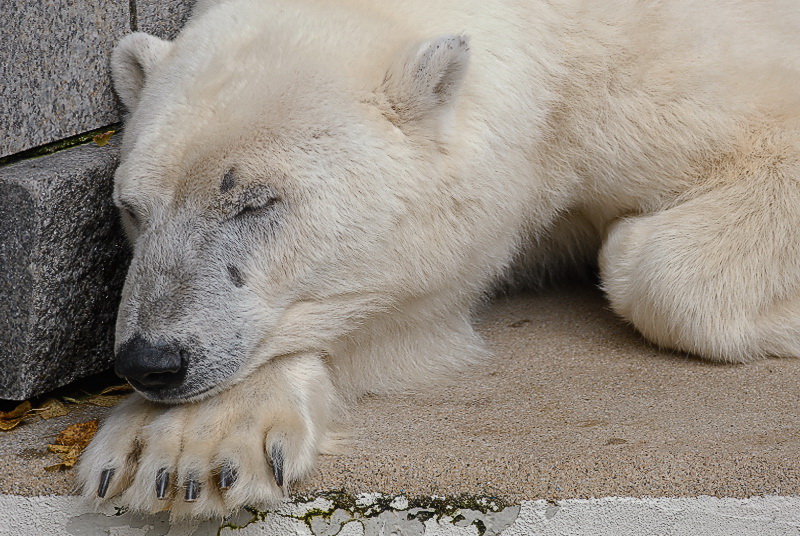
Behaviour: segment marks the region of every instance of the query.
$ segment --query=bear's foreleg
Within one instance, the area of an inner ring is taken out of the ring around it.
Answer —
[[[113,502],[141,512],[155,512],[170,508],[174,517],[224,515],[243,505],[272,506],[284,498],[287,485],[308,475],[315,465],[318,454],[326,449],[331,415],[338,401],[326,365],[317,356],[290,356],[276,359],[262,366],[245,379],[226,391],[205,400],[177,405],[151,403],[136,393],[116,408],[81,458],[78,479],[84,494],[102,501],[113,498]]]
[[[773,143],[751,144],[747,152],[719,160],[710,169],[708,180],[682,202],[657,213],[624,218],[612,224],[600,253],[602,284],[615,311],[629,321],[648,338],[663,347],[689,352],[714,361],[743,362],[765,356],[800,356],[800,149],[800,143],[779,143],[798,139],[786,136]]]

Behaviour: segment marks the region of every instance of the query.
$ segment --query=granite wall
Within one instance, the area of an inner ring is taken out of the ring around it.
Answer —
[[[191,0],[116,0],[108,1],[74,0],[47,0],[39,2],[3,2],[3,16],[0,20],[0,43],[3,43],[0,66],[0,158],[93,130],[118,121],[120,116],[108,72],[109,55],[115,43],[123,36],[133,31],[145,31],[163,38],[173,38],[187,18],[192,4]]]
[[[104,147],[80,143],[88,132],[107,129],[121,121],[121,109],[111,87],[108,63],[115,42],[132,31],[145,31],[166,39],[174,37],[190,13],[193,0],[46,0],[39,2],[4,1],[0,29],[0,164],[0,399],[22,400],[109,367],[113,357],[113,328],[117,304],[129,255],[110,196],[117,159],[119,135]]]

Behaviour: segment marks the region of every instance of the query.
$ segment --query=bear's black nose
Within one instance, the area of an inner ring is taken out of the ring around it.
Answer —
[[[188,352],[177,344],[151,343],[138,334],[120,346],[116,355],[115,370],[117,375],[129,381],[134,388],[141,390],[158,390],[174,387],[183,382],[188,365]]]

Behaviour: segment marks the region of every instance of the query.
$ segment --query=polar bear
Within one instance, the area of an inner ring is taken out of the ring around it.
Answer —
[[[332,424],[346,404],[364,393],[388,393],[437,382],[448,372],[482,359],[488,354],[469,322],[472,311],[497,284],[525,285],[594,261],[613,309],[658,345],[722,362],[742,362],[764,356],[800,356],[800,8],[796,2],[731,0],[533,0],[402,0],[201,0],[184,30],[172,43],[138,32],[123,39],[112,54],[116,91],[129,112],[114,192],[134,253],[118,314],[115,369],[139,391],[114,411],[82,458],[78,477],[87,495],[149,513],[171,507],[174,517],[223,515],[244,504],[274,506],[291,483],[309,475],[318,454],[332,448]]]

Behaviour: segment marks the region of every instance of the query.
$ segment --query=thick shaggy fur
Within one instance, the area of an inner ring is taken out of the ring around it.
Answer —
[[[339,404],[367,392],[387,393],[429,382],[486,354],[469,321],[473,306],[502,280],[525,284],[599,258],[602,284],[614,309],[658,345],[722,362],[741,362],[764,356],[800,356],[800,7],[792,1],[464,0],[375,2],[371,0],[232,0],[200,3],[182,34],[171,44],[140,33],[123,39],[111,62],[118,92],[129,112],[115,194],[135,250],[118,321],[118,345],[137,337],[183,345],[191,356],[185,382],[172,390],[136,395],[113,414],[81,460],[80,480],[88,495],[94,496],[102,470],[116,471],[105,496],[144,512],[171,506],[176,515],[220,515],[247,503],[269,506],[284,495],[266,464],[277,443],[285,454],[285,482],[306,477],[325,443]],[[214,486],[214,474],[223,463],[238,466],[238,480],[227,492]],[[161,502],[154,497],[154,475],[164,467],[173,474],[171,494]],[[190,475],[201,484],[201,499],[185,503],[181,486]]]

